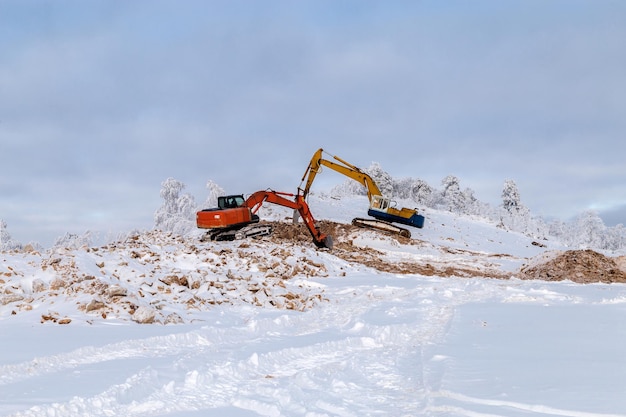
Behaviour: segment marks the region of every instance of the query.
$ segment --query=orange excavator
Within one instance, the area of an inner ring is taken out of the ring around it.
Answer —
[[[240,239],[248,237],[261,236],[270,234],[272,230],[271,225],[259,224],[259,217],[256,213],[265,201],[297,210],[311,234],[315,245],[319,248],[327,248],[332,249],[333,241],[331,237],[321,232],[317,226],[314,218],[303,196],[269,190],[261,190],[252,194],[246,199],[241,195],[218,196],[218,207],[199,211],[196,215],[197,228],[210,229],[203,239],[220,241]],[[286,197],[294,197],[293,201]]]

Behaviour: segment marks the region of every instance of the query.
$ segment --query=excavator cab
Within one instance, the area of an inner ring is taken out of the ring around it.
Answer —
[[[380,195],[373,195],[372,198],[371,202],[370,207],[371,210],[380,211],[386,212],[387,210],[391,205],[391,203],[390,198],[387,198]]]
[[[243,195],[230,195],[228,196],[222,196],[218,197],[218,205],[219,209],[224,209],[241,207],[245,201]]]

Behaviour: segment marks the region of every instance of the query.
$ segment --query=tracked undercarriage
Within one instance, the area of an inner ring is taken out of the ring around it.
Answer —
[[[352,225],[365,228],[369,228],[385,232],[394,234],[398,234],[403,237],[410,238],[411,234],[409,230],[405,228],[400,227],[388,222],[381,220],[362,218],[354,218],[352,221]]]
[[[241,228],[231,229],[223,230],[225,229],[216,230],[212,230],[206,233],[202,236],[201,241],[230,241],[269,235],[272,233],[272,226],[268,224],[251,224]]]

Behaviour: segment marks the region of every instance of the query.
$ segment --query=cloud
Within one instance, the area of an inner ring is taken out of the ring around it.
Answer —
[[[600,210],[599,214],[602,219],[607,226],[615,226],[619,224],[626,225],[626,204],[621,204],[623,205],[613,207],[609,209]]]

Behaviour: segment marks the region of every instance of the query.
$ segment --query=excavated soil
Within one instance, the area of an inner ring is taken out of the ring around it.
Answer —
[[[393,261],[385,259],[385,253],[372,248],[355,246],[350,237],[363,231],[364,229],[350,224],[346,224],[329,221],[321,221],[317,223],[322,232],[334,238],[334,244],[332,251],[333,255],[352,263],[359,264],[384,272],[399,274],[418,274],[428,276],[434,276],[449,277],[453,276],[464,277],[485,277],[503,279],[509,278],[510,274],[498,270],[494,268],[474,267],[467,265],[436,265],[427,262]],[[296,242],[306,244],[310,244],[312,238],[310,233],[304,224],[298,223],[270,222],[273,229],[270,239],[275,242]],[[396,234],[377,231],[383,234],[403,245],[422,245],[421,241],[400,236]]]
[[[530,266],[523,267],[520,272],[520,278],[525,279],[533,279],[551,281],[556,281],[569,280],[579,283],[592,283],[596,282],[609,283],[622,283],[626,282],[626,257],[622,256],[618,258],[610,258],[592,250],[570,250],[560,253],[555,257],[539,264]]]
[[[326,221],[318,222],[321,231],[334,238],[333,254],[351,263],[360,264],[385,272],[400,274],[415,274],[446,277],[454,276],[465,277],[485,277],[503,279],[511,278],[511,274],[489,266],[457,265],[444,264],[440,265],[426,262],[400,262],[387,260],[384,253],[371,248],[354,246],[350,237],[362,229],[352,225]],[[626,282],[626,256],[611,258],[592,250],[571,250],[555,253],[546,252],[544,259],[529,266],[522,267],[516,276],[522,279],[533,279],[551,281],[569,280],[579,283],[591,283],[596,282],[611,283]],[[271,239],[276,242],[296,242],[309,245],[312,237],[303,223],[294,224],[282,222],[271,222],[273,229]],[[387,235],[402,245],[420,245],[424,242],[391,234]],[[441,247],[442,252],[459,251]],[[492,258],[506,256],[494,254]],[[472,255],[471,251],[467,251],[467,255]]]

